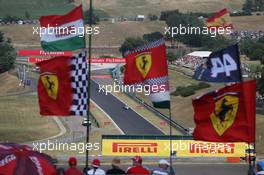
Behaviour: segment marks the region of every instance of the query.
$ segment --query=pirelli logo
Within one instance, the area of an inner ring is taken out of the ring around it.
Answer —
[[[113,153],[147,153],[157,153],[158,143],[127,143],[117,142],[113,142],[112,145],[112,149]]]
[[[190,146],[190,153],[197,154],[197,153],[208,154],[234,154],[235,150],[235,144],[231,144],[227,143],[228,144],[218,143],[194,143],[196,144],[191,143]]]

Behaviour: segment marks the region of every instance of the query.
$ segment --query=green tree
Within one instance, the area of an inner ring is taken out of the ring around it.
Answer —
[[[30,15],[28,11],[26,11],[25,13],[25,17],[28,21],[29,20],[31,16]]]
[[[14,22],[19,20],[22,19],[16,16],[14,16],[6,15],[3,19],[3,21],[12,22]]]
[[[248,39],[244,39],[240,44],[240,49],[241,53],[246,55],[248,56],[254,48],[254,44],[255,44],[251,39],[247,38]]]
[[[207,38],[203,40],[202,41],[202,45],[204,50],[210,50],[215,51],[220,50],[229,46],[235,43],[236,41],[232,39],[229,39],[222,35],[217,35],[217,36],[212,38],[212,37]],[[204,37],[206,37],[205,35]]]
[[[264,11],[264,0],[256,0],[256,10],[259,11]]]
[[[170,63],[176,60],[177,59],[175,54],[172,52],[168,52],[167,55],[167,59]]]
[[[256,48],[256,50],[255,48],[249,56],[251,60],[258,60],[262,61],[264,58],[264,50],[260,48]],[[263,65],[263,62],[262,63]]]
[[[160,20],[162,21],[166,21],[170,15],[175,14],[180,14],[179,10],[173,10],[169,11],[162,11],[160,16]]]
[[[264,56],[264,42],[263,38],[262,38],[257,41],[252,41],[251,39],[247,39],[242,42],[241,41],[240,47],[241,53],[244,54],[250,58],[250,60],[259,60],[263,62]]]
[[[247,12],[251,12],[254,11],[254,5],[253,0],[246,0],[245,4],[243,4],[243,11]]]
[[[143,36],[143,40],[147,41],[148,42],[152,42],[160,39],[164,37],[163,36],[160,32],[155,32],[148,34],[144,34]]]
[[[259,38],[258,42],[264,44],[264,35],[263,37]]]
[[[12,45],[10,39],[6,39],[5,40],[4,35],[0,30],[0,73],[6,72],[6,71],[10,70],[13,66],[16,58],[16,54],[15,50]]]
[[[154,21],[158,20],[158,16],[154,14],[148,14],[148,18],[152,21]]]
[[[93,24],[98,24],[96,23],[100,22],[100,20],[98,16],[98,14],[97,14],[95,9],[93,9],[93,14],[91,19],[90,16],[90,10],[85,11],[83,15],[84,17],[84,23],[86,24],[90,24],[91,21],[92,23]]]
[[[246,1],[243,5],[243,11],[248,12],[263,11],[264,9],[264,0],[246,0]]]
[[[122,54],[124,57],[125,52],[129,51],[133,51],[136,48],[145,44],[144,40],[138,37],[139,38],[135,38],[129,37],[130,38],[126,38],[124,42],[121,46],[119,50]]]

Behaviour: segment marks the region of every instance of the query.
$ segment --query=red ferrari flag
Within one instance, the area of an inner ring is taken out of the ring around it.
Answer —
[[[126,58],[125,72],[124,83],[127,84],[134,84],[144,82],[145,80],[159,77],[166,76],[168,75],[168,71],[166,55],[166,48],[164,39],[160,39],[162,40],[159,40],[141,47],[130,53],[126,53]]]
[[[238,83],[225,87],[221,89],[204,95],[193,100],[194,113],[194,118],[196,125],[193,135],[195,140],[199,140],[217,142],[254,142],[255,140],[256,107],[256,80]]]
[[[161,40],[154,41],[136,49],[132,52],[126,54],[126,60],[124,80],[124,84],[129,85],[133,85],[142,84],[145,86],[149,86],[150,91],[150,98],[155,108],[170,108],[170,94],[169,90],[168,69],[166,55],[166,48],[164,39],[159,39]]]
[[[86,54],[82,53],[77,56],[71,57],[64,57],[66,56],[57,57],[44,61],[37,63],[40,68],[40,76],[38,84],[38,92],[40,112],[41,115],[46,115],[67,116],[71,115],[86,116],[87,114],[87,87],[88,83],[87,78],[87,71]]]

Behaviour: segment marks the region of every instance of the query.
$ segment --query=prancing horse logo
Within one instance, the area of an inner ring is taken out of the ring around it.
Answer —
[[[152,65],[152,60],[151,53],[149,52],[145,52],[143,53],[142,53],[138,55],[136,55],[136,64],[137,68],[141,74],[143,78],[145,78],[150,70],[150,69]]]
[[[58,79],[57,75],[50,73],[46,73],[42,74],[40,78],[41,78],[42,83],[48,94],[48,96],[54,100],[58,99],[57,98],[58,92]]]
[[[234,122],[236,118],[237,114],[239,99],[238,97],[230,95],[225,95],[225,96],[220,98],[216,100],[215,105],[215,109],[213,113],[212,113],[210,117],[214,128],[218,135],[221,136],[225,133],[227,129],[231,127]]]

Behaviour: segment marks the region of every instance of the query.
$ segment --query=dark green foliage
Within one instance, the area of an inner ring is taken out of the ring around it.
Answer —
[[[119,50],[122,54],[124,57],[125,52],[129,51],[133,51],[136,48],[145,44],[144,40],[138,37],[139,38],[126,38],[124,42],[121,46]]]
[[[25,19],[29,20],[31,16],[30,15],[28,11],[26,11],[25,14]]]
[[[125,67],[123,66],[120,67],[120,72],[123,74],[125,71]]]
[[[171,93],[171,95],[178,96],[180,96],[185,97],[190,96],[195,94],[195,90],[194,92],[192,89],[181,86],[177,87],[175,91]]]
[[[5,40],[4,35],[0,30],[0,73],[6,72],[6,71],[10,70],[13,66],[16,58],[16,54],[15,50],[11,44],[11,43],[10,39],[6,39]]]
[[[148,18],[152,21],[154,21],[158,20],[158,16],[154,14],[148,14]]]
[[[167,60],[170,62],[172,62],[176,60],[177,59],[175,54],[172,52],[168,52],[167,55]]]
[[[160,39],[164,37],[163,36],[160,32],[155,32],[148,34],[144,34],[143,36],[143,40],[147,41],[148,42],[152,42]]]
[[[250,39],[245,39],[245,40],[241,42],[240,46],[240,50],[242,54],[244,54],[250,58],[250,60],[260,60],[263,65],[264,63],[264,36],[257,41],[253,41]]]
[[[175,14],[180,14],[179,10],[174,10],[170,11],[162,11],[160,16],[160,20],[162,21],[166,21],[170,15]]]
[[[3,21],[10,22],[16,22],[22,19],[16,16],[14,16],[6,15],[3,19]]]
[[[124,42],[121,46],[119,50],[122,54],[124,57],[124,53],[128,51],[133,51],[134,49],[147,43],[155,41],[164,37],[163,36],[160,32],[155,32],[148,34],[144,34],[143,37],[143,39],[139,37],[138,38],[134,38],[130,37],[131,38],[126,38]]]
[[[93,9],[92,22],[92,24],[98,24],[96,23],[100,22],[100,18],[108,18],[109,16],[105,11],[97,9]],[[88,16],[90,16],[90,10],[86,10],[88,11],[85,11],[83,15],[84,17],[85,24],[90,24],[90,19],[92,19]]]
[[[210,84],[204,82],[200,82],[198,85],[199,89],[203,89],[211,87],[210,86]]]
[[[175,96],[179,96],[179,95],[183,97],[187,97],[195,94],[195,92],[202,89],[209,88],[210,86],[210,84],[203,82],[198,83],[200,84],[194,84],[184,87],[186,86],[181,86],[177,87],[175,91],[171,93],[171,94]]]
[[[243,12],[231,13],[230,12],[230,16],[251,16],[252,15],[251,12],[247,11],[241,11]]]
[[[136,48],[150,42],[156,41],[164,37],[160,32],[155,32],[148,34],[144,34],[142,38],[138,37],[139,38],[135,38],[129,37],[131,38],[126,38],[124,42],[121,46],[119,50],[122,54],[124,57],[124,53],[128,51],[132,51]]]
[[[236,43],[237,42],[233,39],[228,39],[225,37],[221,35],[217,35],[217,36],[212,38],[212,37],[205,39],[203,41],[202,45],[204,50],[210,50],[215,51],[220,50],[229,46]]]
[[[92,18],[90,18],[90,11],[88,10],[86,11],[85,11],[83,15],[84,17],[84,23],[87,24],[91,24],[89,23],[94,24],[96,24],[100,21],[98,15],[94,12],[96,11],[93,11]]]
[[[243,11],[247,12],[251,12],[262,11],[264,10],[264,0],[246,0],[245,4],[243,6]]]

